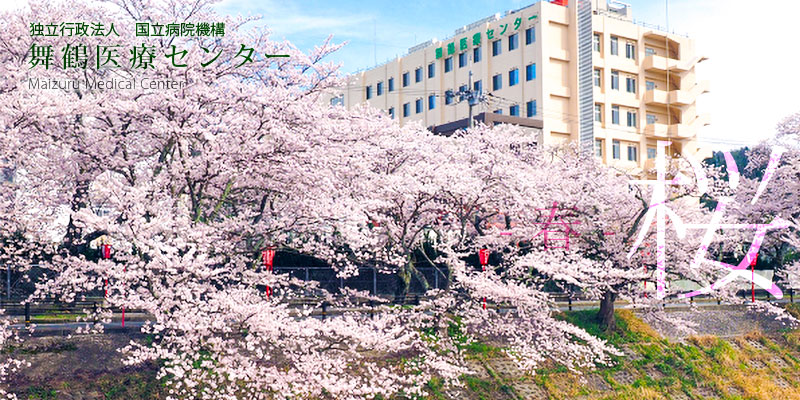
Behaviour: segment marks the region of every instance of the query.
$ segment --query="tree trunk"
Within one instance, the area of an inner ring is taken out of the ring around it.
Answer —
[[[617,294],[609,290],[605,292],[601,301],[600,309],[597,315],[597,319],[600,326],[604,331],[609,332],[616,329],[616,325],[614,313],[614,302]]]
[[[396,296],[403,296],[407,295],[410,289],[411,275],[410,265],[411,263],[410,258],[407,262],[407,264],[400,268],[397,273],[398,279],[398,287],[396,291]]]
[[[84,247],[83,236],[83,229],[75,224],[73,218],[72,214],[77,212],[87,207],[88,201],[89,181],[84,179],[78,179],[70,206],[72,212],[69,219],[65,235],[62,243],[62,247],[68,250],[71,255],[77,255],[81,253]]]

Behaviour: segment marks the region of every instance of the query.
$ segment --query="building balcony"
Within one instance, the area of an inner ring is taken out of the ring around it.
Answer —
[[[644,129],[645,135],[656,138],[671,139],[669,138],[680,139],[690,139],[695,137],[700,127],[705,126],[710,124],[710,118],[708,114],[698,115],[691,123],[671,124],[670,125],[659,123],[651,124],[647,124]]]
[[[681,106],[689,105],[695,103],[697,98],[701,95],[709,92],[710,82],[706,80],[697,83],[691,88],[683,90],[676,90],[670,91],[669,96],[670,104],[675,104]]]
[[[669,138],[669,127],[674,125],[670,125],[658,123],[652,124],[647,124],[644,129],[645,135],[657,138],[665,138],[663,139]]]
[[[700,95],[709,91],[710,81],[701,81],[688,90],[673,90],[668,92],[664,90],[653,89],[645,92],[644,100],[647,105],[657,105],[664,106],[668,105],[681,107],[693,104]]]
[[[689,72],[698,63],[707,59],[706,57],[700,56],[690,59],[685,60],[669,58],[656,55],[649,55],[644,58],[642,65],[645,70],[665,71],[669,70],[671,72],[680,73]]]
[[[644,101],[646,105],[666,105],[668,101],[668,93],[664,90],[653,89],[646,91],[644,97]]]

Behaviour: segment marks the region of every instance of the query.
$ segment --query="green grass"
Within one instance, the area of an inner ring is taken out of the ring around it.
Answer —
[[[130,374],[121,378],[111,377],[99,380],[97,385],[99,390],[107,400],[124,399],[157,399],[162,398],[163,387],[155,378],[155,372],[149,372]]]
[[[26,396],[27,399],[42,399],[44,400],[57,399],[57,393],[55,389],[38,386],[33,386],[28,389]]]
[[[585,330],[592,335],[608,341],[612,345],[620,345],[654,339],[656,338],[656,334],[651,328],[634,317],[632,313],[628,310],[618,310],[615,312],[616,328],[613,332],[607,332],[599,326],[596,318],[598,311],[597,309],[563,312],[556,315],[556,318],[564,320]],[[635,326],[629,326],[632,322]]]
[[[49,343],[42,346],[28,347],[23,347],[10,345],[5,347],[2,352],[4,354],[22,354],[29,355],[47,353],[59,353],[67,351],[73,351],[77,350],[77,346],[73,343],[65,342],[59,342],[57,343]]]
[[[85,318],[86,314],[55,313],[54,313],[47,314],[35,315],[31,316],[31,322],[43,322],[45,321],[50,322],[75,321],[79,318]]]
[[[427,383],[426,388],[429,394],[428,399],[433,400],[443,400],[447,399],[446,395],[442,392],[443,388],[443,384],[440,378],[434,377]]]
[[[506,398],[515,399],[516,397],[513,387],[499,379],[493,377],[489,379],[483,379],[473,376],[465,375],[463,378],[464,383],[468,391],[472,392],[473,395],[482,400],[494,400]]]

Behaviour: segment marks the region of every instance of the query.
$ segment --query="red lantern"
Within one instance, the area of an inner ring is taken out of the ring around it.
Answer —
[[[479,259],[480,263],[484,268],[485,271],[485,266],[488,264],[489,252],[487,249],[480,249],[479,252]]]
[[[106,259],[110,259],[111,249],[111,245],[109,244],[102,244],[101,247],[101,258]]]
[[[100,247],[101,258],[104,259],[110,259],[111,249],[111,244],[101,244]],[[107,291],[108,281],[107,277],[104,281],[104,298],[107,297]]]
[[[262,251],[262,257],[263,265],[265,266],[266,270],[271,271],[273,270],[273,262],[275,254],[275,248],[267,248],[266,250]]]
[[[268,271],[273,271],[273,262],[276,251],[274,247],[270,247],[262,251],[262,259],[264,267]],[[272,288],[268,285],[266,285],[265,292],[268,299],[272,293]]]
[[[479,260],[481,264],[484,271],[485,271],[485,267],[488,263],[489,253],[488,249],[480,249],[479,252]],[[486,307],[486,299],[484,296],[482,303],[483,308],[485,311]]]

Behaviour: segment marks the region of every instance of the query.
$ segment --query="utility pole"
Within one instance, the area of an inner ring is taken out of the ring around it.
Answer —
[[[469,106],[468,123],[469,128],[474,128],[474,116],[473,107],[485,100],[485,99],[481,92],[473,89],[473,84],[472,71],[469,71],[468,82],[467,89],[456,92],[449,90],[445,91],[445,96],[451,99],[458,95],[458,102],[467,101]]]
[[[468,116],[468,126],[470,129],[473,128],[473,102],[469,100],[468,107],[469,111]],[[468,91],[472,91],[473,87],[472,71],[469,71],[468,80]]]

